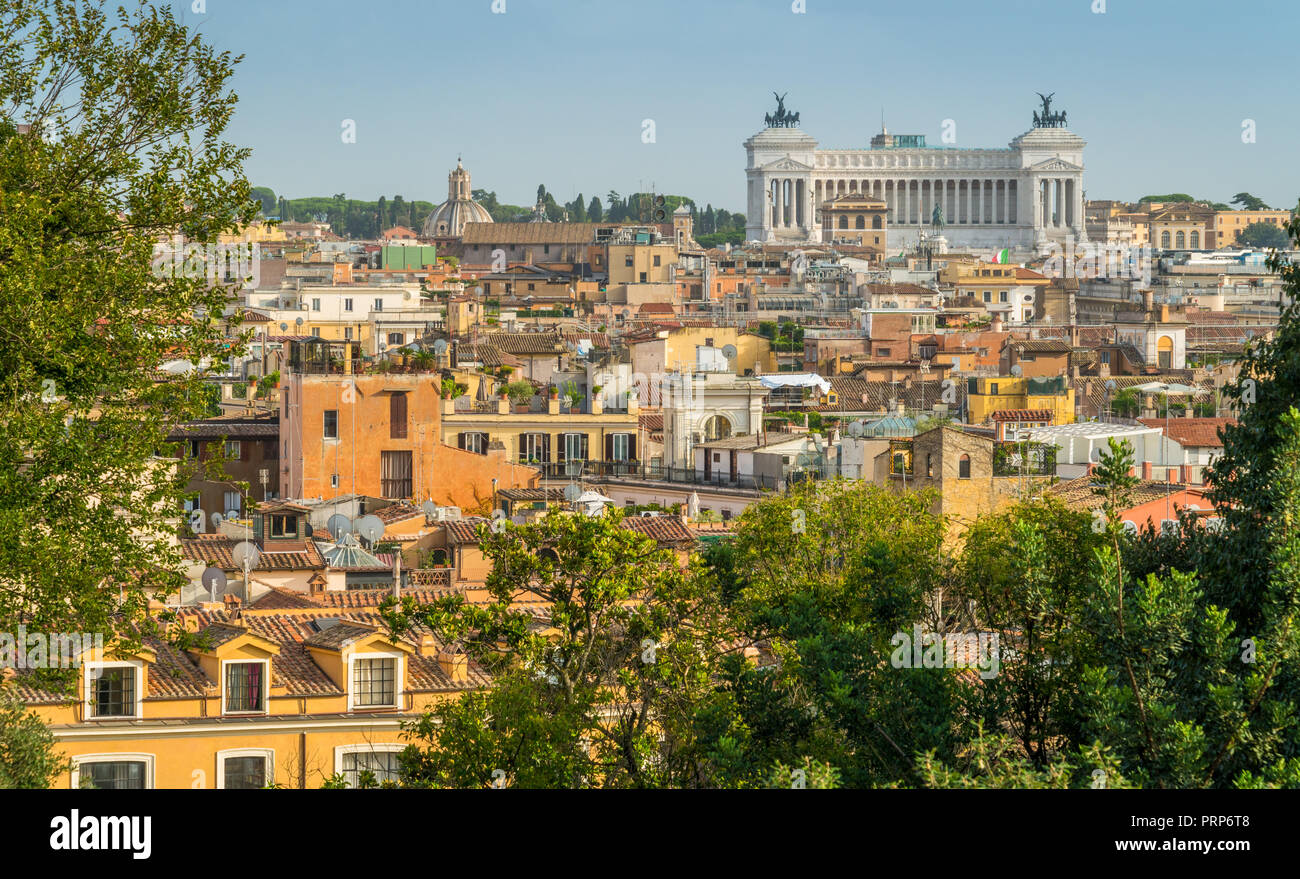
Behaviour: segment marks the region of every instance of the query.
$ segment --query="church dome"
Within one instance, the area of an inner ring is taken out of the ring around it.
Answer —
[[[449,188],[448,199],[436,207],[426,220],[421,233],[425,237],[460,237],[463,233],[466,222],[491,223],[493,219],[487,210],[471,198],[470,173],[465,169],[458,158],[457,168],[449,173]]]

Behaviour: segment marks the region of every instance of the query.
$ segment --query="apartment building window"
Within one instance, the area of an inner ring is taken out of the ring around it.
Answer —
[[[405,344],[405,333],[393,332],[388,334],[387,339],[389,346],[400,346]]]
[[[963,454],[959,460],[959,479],[971,479],[971,460],[969,455]]]
[[[224,696],[224,713],[264,712],[265,708],[266,663],[261,661],[229,662],[224,664],[226,673]]]
[[[383,311],[383,298],[375,298],[374,300],[374,304],[373,311]]]
[[[992,383],[990,383],[990,391],[989,391],[991,395],[999,395],[999,384],[995,382]]]
[[[323,415],[323,437],[326,439],[338,439],[338,410],[324,410]]]
[[[353,337],[353,329],[350,327],[346,327],[344,330],[344,340],[351,340]]]
[[[391,393],[390,398],[390,438],[397,439],[406,439],[408,435],[408,416],[407,393]]]
[[[458,448],[481,455],[486,455],[489,442],[489,434],[481,432],[463,432],[458,435]]]
[[[270,749],[234,749],[226,751],[218,752],[218,787],[222,789],[263,789],[274,777],[273,767],[274,751]]]
[[[403,499],[412,497],[412,453],[408,450],[399,451],[381,451],[381,490],[384,497],[391,499]]]
[[[991,291],[984,291],[983,296],[983,300],[986,304],[992,302]]]
[[[606,436],[606,460],[614,462],[627,462],[635,460],[635,435],[630,433],[617,433]]]
[[[243,507],[243,497],[240,491],[236,490],[224,491],[223,499],[226,518],[238,518],[242,515]]]
[[[627,255],[625,258],[625,267],[631,268],[634,264],[632,255]]]
[[[310,335],[314,337],[320,337],[320,331],[319,327],[314,327],[309,327]]]
[[[321,310],[321,298],[312,298],[312,310],[318,312]]]
[[[188,457],[192,459],[197,459],[200,455],[201,446],[199,441],[195,440],[190,440],[188,443]]]
[[[355,707],[396,707],[396,684],[397,662],[396,658],[355,658],[353,662],[353,677],[352,702]]]
[[[127,756],[136,756],[119,754],[105,757],[76,757],[72,775],[72,787],[78,788],[84,785],[94,789],[142,790],[151,787],[152,775],[152,755],[140,755],[135,759],[121,759]]]
[[[999,301],[1003,303],[1008,302],[1008,291],[999,291]]]
[[[639,279],[640,283],[647,283],[647,272],[639,272]]]
[[[560,436],[559,453],[561,462],[584,461],[588,459],[588,435],[584,433],[565,433]]]
[[[356,746],[342,746],[336,750],[336,771],[342,774],[350,789],[360,787],[364,772],[373,778],[373,783],[381,785],[387,782],[398,782],[400,775],[400,766],[399,755],[405,746],[397,744],[368,744]]]
[[[520,460],[526,462],[531,461],[546,462],[550,460],[549,449],[549,435],[542,433],[525,433],[520,435]]]
[[[349,312],[353,311],[353,298],[344,298],[344,311]]]
[[[88,717],[92,719],[113,718],[131,718],[140,716],[139,699],[141,691],[142,668],[132,663],[121,662],[117,663],[88,663],[85,667],[87,686],[87,699]]]
[[[657,254],[653,256],[653,265],[658,268],[661,264],[661,256]]]
[[[224,453],[227,459],[236,460],[240,460],[242,451],[241,442],[237,440],[227,440],[224,445]]]

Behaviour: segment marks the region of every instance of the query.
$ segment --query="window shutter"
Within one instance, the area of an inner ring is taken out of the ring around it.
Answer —
[[[585,433],[581,434],[580,451],[581,456],[584,461],[589,459],[589,435]]]
[[[543,442],[543,451],[542,460],[549,463],[552,459],[550,449],[550,434],[542,434]]]
[[[399,439],[407,439],[407,399],[405,393],[392,393],[390,397],[390,438]]]
[[[637,437],[636,434],[628,434],[628,460],[633,461],[637,460],[636,447],[636,441]]]
[[[463,450],[467,448],[467,434],[463,432],[458,434],[458,447]]]
[[[613,459],[613,434],[606,434],[604,438],[604,455],[603,460],[607,462]]]
[[[566,460],[567,444],[567,435],[562,433],[557,435],[558,444],[556,461],[563,464]]]

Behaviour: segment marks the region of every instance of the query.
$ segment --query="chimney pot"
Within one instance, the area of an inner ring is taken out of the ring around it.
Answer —
[[[1149,482],[1152,478],[1152,463],[1148,461],[1142,463],[1142,479]]]

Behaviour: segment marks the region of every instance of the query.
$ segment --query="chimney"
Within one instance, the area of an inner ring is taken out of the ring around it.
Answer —
[[[424,633],[421,636],[418,648],[419,655],[429,658],[437,658],[440,652],[439,646],[433,635],[429,633]]]
[[[1152,481],[1152,463],[1148,461],[1144,461],[1142,464],[1142,479],[1145,481]]]
[[[1180,465],[1179,470],[1180,471],[1179,482],[1184,485],[1191,484],[1191,467],[1188,465]]]
[[[440,667],[452,682],[465,682],[468,677],[468,657],[463,653],[455,652],[449,649],[445,649],[437,653],[437,660]]]
[[[1154,309],[1154,294],[1152,289],[1146,289],[1141,292],[1143,310],[1144,314],[1150,316]]]
[[[1003,331],[1003,321],[1001,315],[995,314],[992,318],[990,326],[991,332],[999,333]]]

